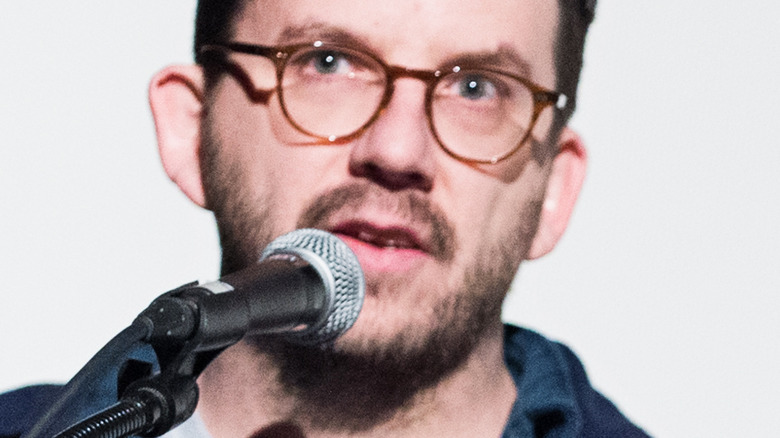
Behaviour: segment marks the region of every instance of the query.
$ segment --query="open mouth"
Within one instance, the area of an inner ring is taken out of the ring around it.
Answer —
[[[355,239],[372,246],[383,249],[405,249],[418,250],[427,252],[421,244],[415,234],[408,230],[396,227],[382,228],[363,222],[350,222],[338,226],[330,231]]]
[[[398,226],[380,226],[368,222],[358,221],[352,221],[339,224],[329,230],[341,237],[357,256],[365,273],[408,273],[431,256],[429,250],[415,232],[407,228]]]

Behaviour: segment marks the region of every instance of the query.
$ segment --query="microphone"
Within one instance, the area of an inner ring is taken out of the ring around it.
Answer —
[[[365,285],[362,271],[357,258],[345,243],[332,234],[316,229],[299,229],[277,238],[265,248],[257,264],[209,283],[185,285],[161,296],[136,318],[135,324],[143,325],[147,331],[146,341],[154,345],[178,345],[187,341],[194,352],[217,350],[231,345],[248,335],[278,335],[291,342],[307,345],[329,344],[352,326],[356,320],[363,303]]]

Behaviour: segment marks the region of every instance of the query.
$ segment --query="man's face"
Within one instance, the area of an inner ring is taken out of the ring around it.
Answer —
[[[431,132],[425,113],[425,83],[415,78],[398,78],[390,105],[360,137],[348,143],[335,145],[307,144],[288,126],[280,125],[279,101],[274,96],[265,104],[251,101],[235,77],[225,75],[207,97],[202,158],[207,204],[217,216],[223,245],[225,270],[232,271],[255,262],[265,245],[276,236],[300,227],[318,227],[335,233],[344,239],[360,259],[368,286],[364,307],[354,328],[338,342],[343,348],[358,351],[386,348],[419,349],[444,332],[452,331],[454,336],[477,335],[485,326],[498,324],[501,303],[519,263],[526,255],[535,231],[551,160],[548,134],[553,110],[545,110],[534,132],[534,138],[507,160],[491,165],[475,165],[456,160],[440,148]],[[286,0],[282,2],[250,2],[237,20],[234,40],[251,44],[284,45],[326,40],[333,35],[347,36],[391,65],[430,70],[467,55],[498,55],[501,69],[515,71],[547,89],[555,89],[554,52],[558,2],[527,0],[448,0],[372,2],[361,0]],[[250,60],[242,66],[252,69]]]

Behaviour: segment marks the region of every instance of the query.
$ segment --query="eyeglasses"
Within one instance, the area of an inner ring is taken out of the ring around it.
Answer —
[[[418,79],[426,83],[425,109],[432,133],[442,148],[455,159],[475,163],[496,163],[512,155],[527,141],[542,111],[550,105],[560,110],[566,107],[567,99],[565,95],[541,87],[522,77],[500,70],[469,65],[454,65],[434,71],[420,70],[388,65],[371,53],[318,41],[313,43],[276,47],[253,45],[233,42],[205,45],[198,51],[204,63],[209,59],[219,60],[235,68],[232,72],[243,76],[267,99],[276,90],[284,118],[298,131],[321,141],[344,142],[360,136],[380,115],[391,99],[396,79],[405,77]],[[259,56],[268,59],[267,65],[252,66],[251,72],[227,58],[230,52]],[[205,57],[214,54],[223,56],[212,58]]]

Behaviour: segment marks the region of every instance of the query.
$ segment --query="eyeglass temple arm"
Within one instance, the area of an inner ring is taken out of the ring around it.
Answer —
[[[267,57],[275,61],[276,59],[272,56],[275,50],[268,48],[244,45],[232,43],[230,44],[209,44],[203,45],[198,52],[202,56],[212,53],[222,55],[211,59],[212,62],[217,62],[223,65],[227,72],[237,80],[251,100],[256,103],[267,104],[275,88],[266,89],[256,88],[247,72],[239,65],[226,56],[231,51]],[[206,61],[201,59],[202,63]]]
[[[568,103],[568,98],[565,94],[543,90],[534,92],[536,103],[544,105],[554,105],[556,109],[561,110],[565,109]]]

